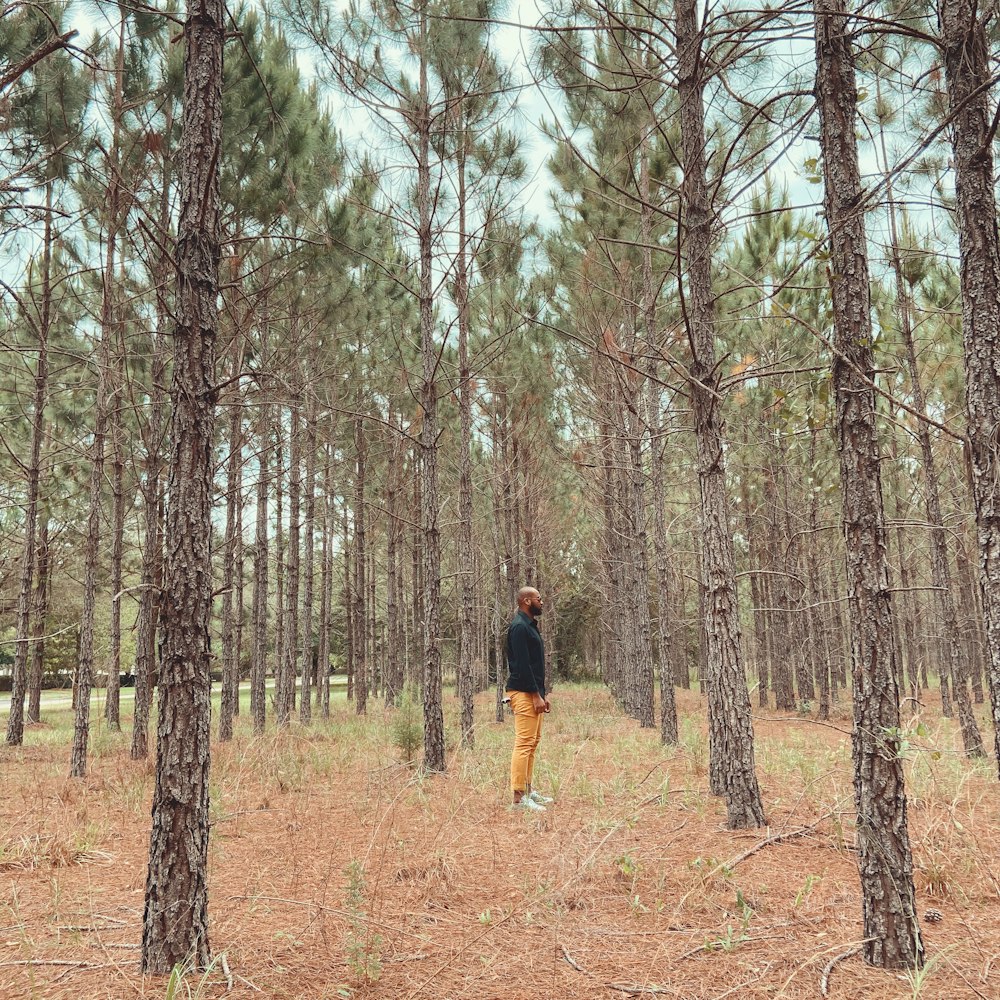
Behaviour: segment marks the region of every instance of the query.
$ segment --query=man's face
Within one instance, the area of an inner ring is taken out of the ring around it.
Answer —
[[[540,594],[535,590],[529,597],[529,605],[528,609],[533,618],[542,614],[543,608],[543,603]]]

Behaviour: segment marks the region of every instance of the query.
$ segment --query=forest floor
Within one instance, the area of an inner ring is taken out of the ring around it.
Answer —
[[[723,803],[708,794],[705,704],[694,692],[680,691],[681,745],[664,749],[655,730],[642,730],[621,714],[601,687],[561,685],[553,693],[535,777],[536,787],[558,800],[544,815],[509,809],[508,766],[512,726],[492,723],[492,697],[479,696],[475,750],[449,749],[447,774],[425,777],[400,757],[419,720],[416,708],[389,713],[374,705],[363,721],[339,698],[330,721],[254,740],[243,715],[232,743],[213,746],[209,888],[213,967],[205,974],[179,970],[173,979],[140,975],[138,964],[154,764],[130,761],[127,736],[94,726],[90,777],[67,779],[71,719],[56,711],[28,731],[24,748],[0,748],[0,998],[17,998],[364,998],[368,1000],[528,1000],[532,998],[837,998],[841,1000],[1000,998],[1000,789],[992,762],[972,763],[960,756],[957,727],[933,705],[907,722],[909,815],[919,913],[940,910],[942,920],[921,923],[928,960],[923,970],[881,971],[866,967],[857,951],[863,931],[853,831],[849,701],[841,701],[829,723],[755,709],[757,763],[770,826],[758,831],[728,832]],[[454,697],[448,694],[448,732],[457,732]]]

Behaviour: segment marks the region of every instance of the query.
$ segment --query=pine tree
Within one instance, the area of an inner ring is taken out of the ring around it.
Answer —
[[[902,758],[899,752],[900,724],[896,653],[893,641],[886,540],[876,427],[869,273],[856,135],[857,90],[848,18],[842,0],[818,0],[815,19],[816,87],[820,113],[826,219],[830,234],[831,286],[834,313],[833,376],[837,413],[854,684],[853,762],[859,860],[863,906],[864,957],[870,964],[890,968],[915,968],[923,963],[923,949],[916,910]]]
[[[49,385],[49,341],[53,320],[53,254],[61,232],[54,213],[57,191],[63,187],[73,171],[88,94],[83,73],[65,51],[52,51],[16,77],[17,85],[9,99],[9,130],[22,151],[23,176],[43,191],[41,258],[31,267],[31,307],[20,310],[35,334],[37,357],[34,374],[31,439],[25,468],[24,533],[17,606],[11,706],[6,733],[7,744],[20,745],[23,739],[24,708],[31,627],[31,594],[37,551],[42,452]],[[66,6],[56,5],[43,11],[27,7],[12,26],[11,39],[36,53],[52,42],[52,33],[61,38]],[[14,65],[24,65],[24,57]]]
[[[1000,239],[997,232],[992,147],[993,132],[988,93],[990,53],[985,23],[974,0],[949,0],[939,5],[939,20],[952,125],[951,131],[956,181],[969,446],[980,557],[980,578],[997,760],[1000,767],[1000,492],[997,488],[1000,466],[996,445],[1000,423]]]
[[[212,601],[211,536],[212,452],[215,417],[215,342],[218,319],[220,232],[219,161],[221,151],[224,15],[222,4],[211,0],[188,12],[185,24],[184,110],[180,156],[180,210],[177,235],[177,321],[174,333],[171,439],[164,580],[171,597],[162,607],[163,652],[159,682],[157,761],[143,921],[142,966],[146,972],[165,973],[183,961],[204,969],[210,961],[207,910],[207,863],[209,830],[210,682],[209,627]]]

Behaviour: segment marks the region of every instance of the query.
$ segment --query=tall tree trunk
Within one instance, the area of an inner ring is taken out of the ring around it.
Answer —
[[[367,562],[366,578],[367,584],[367,602],[366,606],[368,610],[367,622],[368,634],[367,638],[369,689],[371,693],[377,696],[382,690],[383,679],[382,666],[378,637],[379,632],[378,625],[376,575],[375,556],[374,545],[369,545],[369,556]]]
[[[314,577],[315,518],[316,500],[316,457],[317,445],[316,408],[315,392],[310,389],[306,417],[306,465],[304,539],[304,590],[302,606],[302,636],[301,649],[302,671],[302,687],[299,709],[301,722],[307,726],[312,721],[312,691],[311,686],[313,661]]]
[[[285,533],[283,516],[284,494],[284,450],[282,420],[282,408],[279,404],[275,409],[274,435],[275,439],[275,514],[276,519],[275,542],[275,655],[274,674],[275,680],[273,701],[276,715],[287,684],[285,676],[287,661],[284,655],[285,631]]]
[[[284,613],[286,620],[283,656],[285,667],[283,677],[284,685],[276,717],[279,726],[287,726],[296,705],[299,664],[299,606],[301,575],[301,518],[302,420],[298,402],[298,389],[290,412],[290,446],[288,504],[289,508],[286,562],[287,584],[287,597]]]
[[[266,717],[266,690],[268,635],[269,540],[268,519],[271,435],[270,403],[260,400],[257,435],[257,452],[258,474],[255,503],[254,574],[251,616],[253,632],[250,673],[250,712],[254,734],[259,736],[264,732]],[[266,328],[262,319],[262,330]]]
[[[139,609],[137,622],[133,727],[130,754],[133,761],[148,757],[148,728],[153,682],[157,672],[157,638],[163,567],[162,542],[162,504],[161,475],[164,426],[164,383],[166,360],[164,347],[170,316],[167,287],[170,279],[171,263],[168,251],[164,248],[156,264],[156,290],[155,294],[156,328],[153,338],[150,378],[150,413],[145,444],[145,475],[142,487],[144,532]],[[161,151],[161,187],[158,219],[162,232],[169,230],[172,152],[169,141],[165,141]],[[173,130],[173,118],[169,101],[165,113],[164,136],[169,137]]]
[[[646,497],[644,460],[642,444],[644,430],[640,414],[642,388],[629,382],[631,392],[625,408],[627,447],[625,454],[628,460],[623,474],[627,477],[628,521],[627,544],[628,558],[627,573],[628,591],[632,594],[630,647],[635,700],[635,716],[643,729],[655,726],[654,711],[654,679],[651,636],[648,552],[648,534],[646,526]]]
[[[90,470],[89,508],[84,559],[84,588],[81,617],[80,651],[77,669],[76,696],[74,706],[74,733],[72,743],[70,777],[82,777],[86,775],[91,691],[94,668],[94,640],[98,561],[100,549],[103,473],[108,401],[107,376],[108,352],[106,343],[103,338],[98,360],[98,385],[93,438],[90,457]]]
[[[238,717],[240,713],[240,687],[243,671],[243,637],[245,614],[245,557],[246,549],[243,533],[245,496],[243,492],[242,471],[237,495],[237,520],[238,528],[234,558],[234,615],[235,619],[234,644],[235,695],[232,704],[233,717]]]
[[[142,969],[152,973],[166,973],[184,961],[205,969],[211,960],[208,939],[209,730],[211,707],[209,628],[212,614],[212,445],[215,427],[215,340],[218,323],[219,267],[219,155],[222,143],[222,56],[225,33],[223,5],[217,0],[204,0],[196,11],[189,11],[185,26],[184,121],[182,133],[180,210],[177,229],[177,320],[174,335],[170,472],[168,490],[165,581],[170,600],[162,604],[163,657],[160,669],[156,777],[153,799],[142,945]]]
[[[621,535],[620,514],[619,478],[612,433],[608,412],[615,405],[600,397],[598,403],[599,422],[597,430],[600,465],[601,502],[604,552],[605,593],[618,595],[622,592],[620,542]],[[623,683],[624,666],[623,643],[623,621],[617,606],[609,600],[602,609],[602,634],[604,638],[603,678],[617,702],[621,705],[628,692]],[[599,371],[594,384],[608,384]]]
[[[827,560],[826,565],[824,599],[828,600],[832,622],[831,666],[836,678],[836,683],[843,687],[847,686],[847,665],[850,653],[850,640],[844,618],[843,605],[847,600],[833,560]],[[833,684],[832,697],[836,699],[836,684]]]
[[[660,733],[662,745],[672,745],[678,742],[679,732],[672,661],[672,646],[676,640],[672,633],[670,598],[670,572],[666,525],[666,498],[665,465],[666,441],[660,417],[660,390],[651,378],[648,387],[648,418],[651,449],[651,470],[653,490],[653,529],[657,587],[657,641],[660,682]]]
[[[422,690],[422,683],[425,614],[424,568],[424,540],[421,519],[417,518],[413,522],[410,534],[411,555],[411,618],[410,641],[408,645],[409,663],[408,682]],[[421,452],[419,444],[413,454],[414,468],[412,477],[413,495],[413,512],[423,511],[422,481],[423,477]]]
[[[965,751],[971,756],[984,757],[985,751],[968,692],[969,677],[968,664],[962,653],[957,613],[947,548],[947,538],[941,509],[939,484],[928,424],[921,419],[916,426],[924,473],[925,511],[931,534],[931,568],[939,621],[938,633],[943,638],[939,644],[956,697]],[[890,220],[893,262],[900,309],[901,326],[915,409],[922,414],[927,411],[912,333],[909,298],[904,283],[892,193],[890,185]],[[914,663],[910,680],[912,689],[917,687],[916,668]]]
[[[764,609],[766,602],[766,590],[761,573],[750,570],[750,589],[754,623],[757,657],[758,697],[758,706],[765,709],[769,707],[769,666],[771,654],[770,633],[766,625],[766,614]],[[751,542],[750,549],[751,560],[753,560],[755,551],[760,549]],[[747,536],[752,539],[752,535]]]
[[[903,523],[906,519],[898,476],[898,463],[894,457],[889,462],[889,473],[890,492],[895,502],[895,514],[896,526],[894,531],[899,572],[899,599],[894,601],[893,628],[893,640],[896,646],[897,656],[898,683],[902,685],[905,670],[915,669],[917,660],[916,651],[915,617],[912,611],[912,588]],[[888,558],[889,582],[892,587],[891,535],[887,542],[890,546]]]
[[[784,542],[783,569],[786,580],[792,581],[799,591],[798,596],[789,599],[787,619],[790,633],[796,632],[801,635],[804,631],[802,623],[795,627],[794,622],[803,623],[807,616],[800,609],[807,591],[798,574],[798,534],[792,521],[788,471],[790,459],[783,435],[779,432],[777,436],[781,471],[782,515]],[[794,663],[795,681],[798,693],[798,703],[812,702],[816,695],[809,655],[801,646],[793,655]]]
[[[809,620],[815,659],[815,672],[819,688],[819,704],[818,717],[821,721],[829,719],[831,704],[831,665],[821,609],[823,599],[817,542],[819,531],[819,490],[814,488],[810,490],[809,515],[809,538],[806,554],[808,581]],[[814,482],[816,463],[816,446],[819,429],[815,424],[811,429],[809,462],[810,472],[810,481]]]
[[[123,411],[126,373],[124,369],[124,344],[117,339],[113,371],[112,403],[110,417],[112,485],[111,566],[110,581],[112,596],[111,615],[110,651],[105,707],[106,719],[111,730],[120,732],[120,686],[122,637],[121,632],[121,603],[122,599],[125,519],[124,464],[125,456],[125,433]]]
[[[227,741],[232,738],[235,707],[239,694],[238,666],[235,647],[235,634],[236,630],[234,593],[236,548],[242,528],[239,498],[242,488],[242,400],[238,377],[242,362],[241,352],[237,352],[233,362],[236,381],[232,398],[228,434],[229,453],[227,463],[225,539],[222,555],[223,568],[222,591],[222,679],[219,720],[219,741]]]
[[[432,772],[445,771],[445,748],[442,698],[440,605],[441,553],[438,503],[437,376],[438,351],[434,336],[430,168],[431,118],[428,91],[428,61],[427,46],[428,16],[426,7],[421,7],[420,20],[417,202],[418,208],[420,349],[423,379],[421,394],[422,423],[420,441],[421,461],[424,597],[423,666],[424,770]]]
[[[660,681],[660,735],[662,745],[672,745],[678,742],[678,724],[671,655],[670,585],[669,556],[666,527],[666,437],[661,414],[662,390],[658,382],[657,357],[662,346],[657,324],[657,290],[654,286],[652,262],[653,230],[653,213],[651,195],[649,138],[642,141],[639,153],[640,237],[642,248],[642,314],[648,364],[646,411],[645,419],[650,443],[650,471],[652,491],[652,507],[653,549],[656,571],[657,611],[656,647]]]
[[[509,671],[506,652],[506,630],[511,609],[516,608],[516,595],[520,585],[516,560],[516,542],[513,525],[513,496],[509,450],[509,426],[506,387],[498,386],[495,391],[495,409],[493,423],[494,501],[495,525],[495,536],[497,540],[497,602],[504,610],[495,632],[497,653],[495,718],[498,723],[504,722],[503,698]]]
[[[960,624],[964,648],[964,658],[970,669],[973,679],[973,689],[975,702],[980,705],[983,701],[982,674],[982,652],[985,647],[982,610],[976,585],[977,575],[963,540],[964,535],[960,534],[956,547],[956,567],[958,582],[960,606],[966,611]]]
[[[353,520],[354,534],[353,554],[354,558],[353,600],[351,604],[353,645],[355,709],[358,714],[366,714],[369,686],[368,653],[366,618],[366,603],[367,593],[366,574],[367,546],[365,508],[366,470],[366,444],[362,418],[359,413],[354,420],[355,469],[355,490]]]
[[[330,712],[330,639],[332,598],[334,509],[331,493],[333,487],[332,474],[331,446],[328,442],[324,444],[324,466],[322,504],[323,522],[321,588],[319,635],[318,668],[317,681],[321,716],[328,720]]]
[[[986,655],[995,735],[995,752],[1000,766],[1000,488],[1000,460],[997,443],[1000,438],[1000,239],[998,235],[992,143],[995,126],[991,124],[989,51],[985,21],[993,15],[985,8],[981,19],[977,0],[948,0],[939,5],[939,18],[948,92],[956,185],[962,298],[966,397],[969,421],[968,440],[980,557],[980,586],[985,624]]]
[[[899,701],[893,641],[887,551],[876,432],[869,275],[856,137],[856,81],[843,0],[817,0],[815,21],[816,89],[821,121],[826,219],[830,234],[834,338],[833,383],[836,396],[854,683],[853,757],[859,863],[863,902],[863,950],[866,961],[881,968],[913,968],[922,965],[923,949],[915,905],[903,767],[899,743]]]
[[[831,559],[826,557],[821,563],[817,556],[819,581],[819,592],[823,615],[824,649],[830,672],[830,696],[831,706],[838,701],[838,669],[835,661],[839,654],[839,638],[841,633],[837,631],[835,610],[837,606],[829,586]],[[819,547],[818,537],[813,539],[813,547]]]
[[[396,415],[390,406],[388,422],[390,428],[388,481],[386,502],[388,516],[386,553],[387,565],[386,572],[387,594],[386,611],[387,637],[387,681],[385,697],[387,705],[398,706],[403,684],[403,663],[405,658],[404,635],[402,624],[402,600],[400,544],[403,536],[403,524],[399,509],[402,478],[403,444],[401,434],[395,431]]]
[[[100,553],[103,503],[105,441],[112,402],[112,343],[116,338],[117,308],[114,299],[116,286],[115,269],[119,223],[121,211],[117,164],[117,131],[109,163],[111,176],[108,197],[109,218],[101,300],[101,339],[97,357],[97,398],[94,410],[94,435],[91,447],[90,490],[90,508],[87,519],[87,536],[84,548],[83,601],[80,624],[80,661],[77,668],[77,693],[73,722],[73,746],[70,761],[70,777],[81,778],[87,774],[87,743],[90,733],[90,693],[94,680],[94,617],[97,607],[97,566]],[[115,703],[108,715],[114,729],[118,727],[118,677],[116,673],[114,687]],[[117,87],[121,88],[124,33],[123,23],[118,60]],[[121,564],[119,558],[118,589],[113,592],[113,603],[120,604]],[[121,615],[116,615],[120,643]],[[116,501],[122,505],[125,499],[119,496]],[[119,477],[118,490],[120,495],[122,482]],[[117,546],[120,558],[121,542]]]
[[[163,566],[162,553],[162,497],[160,483],[162,420],[162,390],[155,387],[162,382],[164,367],[161,337],[157,334],[152,369],[153,393],[148,437],[145,477],[142,489],[143,497],[144,531],[140,602],[137,621],[133,726],[130,753],[132,760],[145,759],[148,755],[148,729],[153,683],[156,675],[157,653],[156,637],[158,628]]]
[[[744,531],[748,545],[748,570],[751,606],[754,625],[756,669],[758,680],[758,703],[761,708],[768,707],[770,645],[765,613],[766,591],[762,575],[756,568],[761,564],[760,544],[751,509],[749,486],[750,468],[744,467],[741,479],[741,503],[744,521]]]
[[[123,93],[126,21],[123,13],[120,20],[111,114],[113,129],[112,147],[106,162],[108,176],[106,250],[105,267],[103,275],[101,328],[102,342],[106,341],[106,377],[108,417],[111,446],[112,483],[111,566],[110,582],[112,594],[110,640],[110,655],[107,668],[104,714],[111,730],[120,731],[121,604],[124,519],[124,431],[122,410],[125,387],[125,352],[118,300],[118,288],[125,285],[115,274],[118,235],[127,213],[126,197],[120,185],[121,169],[120,145],[124,103]]]
[[[472,462],[471,458],[473,385],[468,356],[469,324],[467,242],[466,146],[471,136],[464,122],[458,159],[458,189],[459,231],[455,282],[459,337],[458,342],[460,441],[458,572],[460,579],[459,616],[459,641],[457,683],[460,703],[460,736],[462,748],[471,748],[475,746],[473,659],[475,583],[472,557],[473,541]]]
[[[728,828],[733,829],[759,827],[766,821],[756,774],[750,701],[740,648],[740,631],[732,533],[730,529],[718,368],[715,353],[715,325],[711,246],[713,218],[707,190],[702,39],[698,23],[699,4],[694,0],[675,0],[679,96],[684,170],[681,195],[686,242],[687,297],[685,318],[692,356],[690,388],[697,446],[702,522],[703,579],[707,582],[705,625],[708,643],[710,745],[724,777]]]
[[[218,319],[220,236],[218,168],[221,148],[224,9],[219,0],[203,0],[196,11],[190,11],[185,25],[184,117],[182,133],[180,204],[177,234],[177,322],[174,331],[171,454],[168,490],[165,584],[171,599],[162,605],[163,657],[160,674],[156,786],[154,791],[142,945],[142,968],[149,973],[166,973],[183,961],[201,969],[209,965],[207,871],[209,828],[210,703],[210,625],[212,609],[211,529],[213,446],[216,401],[215,344]]]
[[[41,721],[40,707],[44,668],[45,637],[49,598],[49,514],[45,512],[41,515],[37,538],[34,600],[32,610],[32,623],[31,662],[28,679],[28,705],[27,720],[29,724]]]
[[[492,535],[494,555],[494,569],[493,578],[495,606],[498,610],[492,621],[492,634],[494,642],[495,677],[494,694],[494,722],[503,723],[505,719],[504,701],[508,670],[505,641],[510,605],[508,601],[508,589],[505,585],[506,575],[509,572],[506,515],[506,499],[503,429],[501,403],[502,389],[498,387],[493,391],[494,403],[491,422],[492,438],[491,458],[492,462],[492,502],[493,516]]]
[[[782,553],[786,532],[782,527],[773,465],[769,465],[765,477],[765,494],[768,499],[769,515],[768,564],[771,568],[767,585],[769,596],[773,655],[772,668],[772,677],[777,709],[785,711],[794,711],[796,707],[793,673],[792,629],[790,623],[788,584],[785,560]]]
[[[504,699],[507,676],[507,667],[505,647],[506,627],[506,613],[497,613],[493,619],[492,635],[493,639],[493,654],[495,666],[494,705],[494,721],[499,724],[505,722]],[[500,522],[496,490],[494,490],[494,522],[493,526],[494,558],[493,587],[494,586],[494,606],[506,612],[507,604],[502,575],[502,544],[500,540]]]
[[[24,530],[15,631],[15,656],[12,674],[12,686],[6,740],[9,745],[21,745],[23,741],[24,709],[30,636],[31,595],[36,553],[42,445],[45,434],[45,409],[48,396],[48,345],[51,321],[51,270],[53,241],[52,181],[46,185],[46,208],[43,235],[40,314],[35,329],[38,339],[38,354],[34,378],[32,406],[32,431],[29,457],[26,468],[27,481],[24,509]]]
[[[345,496],[344,503],[344,512],[341,522],[341,549],[344,554],[344,577],[343,596],[344,620],[347,624],[347,633],[343,639],[347,655],[347,700],[353,702],[355,695],[354,652],[354,635],[357,630],[354,612],[354,548],[348,528],[347,511],[347,500]]]

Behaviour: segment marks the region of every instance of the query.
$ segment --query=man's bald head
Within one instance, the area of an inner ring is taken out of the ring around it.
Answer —
[[[519,590],[517,598],[519,609],[530,615],[533,619],[542,613],[542,600],[538,590],[530,586],[524,586]]]

